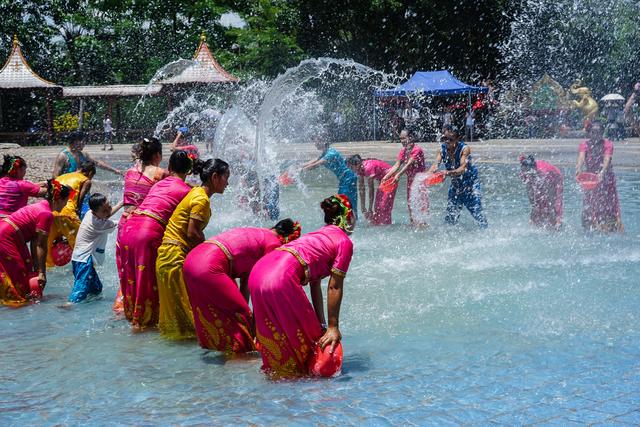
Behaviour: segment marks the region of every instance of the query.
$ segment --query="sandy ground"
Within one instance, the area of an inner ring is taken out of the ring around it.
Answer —
[[[503,139],[495,140],[474,141],[470,146],[476,163],[493,163],[516,164],[520,153],[533,153],[538,158],[548,160],[560,167],[569,167],[575,164],[579,139]],[[0,154],[16,154],[25,158],[29,166],[26,178],[32,181],[40,181],[50,178],[54,160],[63,147],[59,146],[45,147],[20,147],[14,144],[0,144]],[[400,148],[399,144],[380,141],[365,141],[360,142],[337,143],[333,146],[346,156],[357,153],[364,157],[375,157],[393,163]],[[640,172],[640,139],[634,138],[615,143],[614,164],[615,169],[623,168]],[[130,160],[131,144],[114,145],[114,151],[102,151],[102,145],[89,145],[84,150],[94,158],[109,162],[126,162]],[[294,145],[282,145],[279,149],[283,158],[314,158],[319,154],[311,144],[296,144]],[[433,161],[440,143],[420,143],[425,151],[427,162]],[[168,148],[165,153],[165,160],[169,155]],[[201,153],[205,152],[204,147],[200,147]]]

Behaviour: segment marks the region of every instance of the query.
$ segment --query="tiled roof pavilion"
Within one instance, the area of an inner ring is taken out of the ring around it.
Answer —
[[[0,89],[32,89],[36,88],[45,89],[53,89],[60,90],[61,86],[55,84],[43,78],[34,72],[28,64],[23,55],[17,38],[14,34],[13,42],[13,46],[10,54],[6,62],[0,72]]]

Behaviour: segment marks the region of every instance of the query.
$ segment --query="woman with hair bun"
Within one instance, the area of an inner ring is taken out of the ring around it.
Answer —
[[[42,197],[46,194],[47,189],[24,179],[27,168],[27,163],[22,157],[11,155],[4,155],[3,163],[0,169],[0,218],[7,216],[21,208],[26,206],[29,197]]]
[[[220,351],[230,355],[255,350],[254,340],[255,336],[253,318],[249,305],[248,277],[255,263],[266,254],[280,246],[298,238],[301,232],[301,225],[288,218],[280,221],[271,229],[250,227],[232,229],[212,237],[196,247],[187,255],[184,264],[184,278],[194,318],[194,322],[197,338],[201,347]],[[236,278],[240,279],[239,290],[236,282]]]
[[[144,138],[132,147],[132,153],[136,162],[133,167],[126,171],[124,175],[124,189],[123,200],[124,210],[118,224],[118,232],[116,240],[116,262],[120,279],[122,279],[122,264],[120,246],[125,223],[133,211],[138,208],[154,184],[170,175],[169,172],[159,166],[162,159],[162,145],[158,139],[152,137],[150,138]],[[114,305],[114,310],[118,313],[122,312],[123,308],[122,294],[119,290]]]
[[[140,205],[131,213],[124,226],[122,233],[119,233],[120,267],[120,281],[125,316],[132,324],[134,331],[158,325],[159,302],[155,270],[157,254],[168,221],[176,207],[192,188],[184,181],[193,168],[193,161],[185,151],[176,151],[170,156],[168,170],[171,175],[153,185]]]
[[[160,305],[159,314],[159,328],[162,336],[168,339],[179,339],[192,338],[195,334],[193,315],[183,276],[183,268],[185,259],[190,250],[205,240],[203,230],[207,225],[211,216],[210,203],[210,198],[214,193],[222,194],[227,186],[229,175],[229,165],[221,159],[211,159],[204,161],[195,159],[193,172],[199,175],[202,185],[193,188],[178,205],[169,220],[162,240],[162,244],[159,248],[156,263],[156,275]]]
[[[305,376],[310,374],[310,365],[316,344],[323,348],[329,345],[331,354],[341,339],[339,328],[339,316],[344,278],[348,270],[353,252],[353,245],[349,237],[354,223],[353,211],[348,196],[338,194],[323,200],[320,205],[324,213],[325,226],[281,247],[266,255],[257,262],[250,273],[248,284],[253,305],[257,339],[260,344],[264,370],[275,378]],[[328,325],[325,320],[321,282],[324,277],[329,277],[327,292],[327,303]],[[310,284],[311,304],[303,288],[305,284]]]
[[[40,294],[46,283],[47,237],[53,222],[53,212],[58,212],[64,208],[69,197],[73,192],[71,188],[53,180],[48,182],[45,200],[28,205],[0,220],[0,275],[0,303],[12,306],[18,306],[26,304],[32,296],[29,281],[32,276],[36,276],[40,289],[36,294]],[[31,244],[32,250],[30,254],[27,243]]]

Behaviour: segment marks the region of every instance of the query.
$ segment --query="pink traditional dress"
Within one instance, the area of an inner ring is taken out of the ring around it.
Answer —
[[[418,173],[422,173],[426,171],[424,153],[422,148],[415,144],[409,153],[404,146],[400,151],[398,155],[397,160],[401,162],[402,165],[409,161],[410,158],[414,159],[413,164],[406,170],[407,180],[407,203],[411,222],[414,222],[411,205],[411,200],[412,185],[415,178]]]
[[[254,312],[257,339],[260,344],[264,369],[278,377],[291,377],[308,375],[310,362],[317,341],[322,335],[321,325],[311,303],[308,299],[302,286],[329,276],[333,273],[343,276],[347,273],[353,252],[353,245],[347,234],[340,228],[334,225],[327,225],[316,231],[305,235],[267,254],[256,263],[249,276],[249,286]]]
[[[34,239],[39,232],[45,236],[49,233],[53,220],[53,215],[48,201],[44,200],[27,206],[0,220],[0,302],[5,305],[18,306],[26,304],[30,293],[29,282],[33,272],[32,257],[26,244]]]
[[[235,278],[247,279],[253,267],[259,259],[282,244],[276,232],[270,229],[258,228],[235,228],[213,237],[193,249],[186,257],[183,273],[189,298],[192,308],[197,338],[201,347],[220,351],[228,354],[239,353],[255,350],[253,318],[250,308],[238,288]]]
[[[136,327],[156,326],[158,322],[159,304],[155,267],[158,249],[162,241],[166,225],[175,208],[192,188],[178,177],[171,176],[162,180],[153,186],[137,210],[132,213],[126,222],[120,240],[121,262],[121,290],[123,295],[125,316]]]
[[[378,188],[375,195],[374,208],[373,216],[370,222],[375,225],[387,225],[392,223],[392,211],[396,192],[395,188],[392,192],[383,192]],[[382,160],[374,159],[365,159],[362,163],[363,169],[364,171],[363,176],[367,178],[372,178],[379,183],[391,167],[391,166]]]
[[[36,184],[26,180],[20,180],[7,176],[0,178],[0,218],[7,216],[26,206],[29,198],[38,196],[41,187]]]
[[[535,165],[538,174],[531,175],[527,174],[520,174],[526,186],[529,199],[532,207],[531,216],[531,220],[534,225],[541,227],[554,227],[561,222],[563,213],[563,176],[561,172],[558,168],[547,162],[540,160],[536,160]]]
[[[616,184],[616,179],[611,162],[608,168],[604,171],[602,180],[594,190],[585,192],[583,201],[582,222],[584,228],[591,229],[596,229],[606,231],[621,231],[622,227],[620,207]],[[613,144],[609,139],[605,139],[601,142],[583,141],[579,147],[579,152],[585,153],[585,171],[598,174],[601,170],[604,162],[605,155],[613,156]]]
[[[123,197],[124,211],[118,223],[118,232],[116,242],[116,261],[119,277],[122,284],[123,266],[120,245],[122,240],[126,222],[133,211],[140,205],[147,195],[153,185],[168,175],[168,172],[162,169],[158,169],[157,175],[150,179],[143,174],[141,165],[137,164],[125,173],[124,180],[125,180]],[[124,310],[122,292],[119,290],[116,297],[113,308],[116,313],[120,313]]]

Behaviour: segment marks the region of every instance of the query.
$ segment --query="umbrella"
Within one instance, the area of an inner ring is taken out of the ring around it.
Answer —
[[[625,100],[623,96],[619,94],[615,93],[611,93],[606,95],[601,98],[601,101],[623,101]]]

